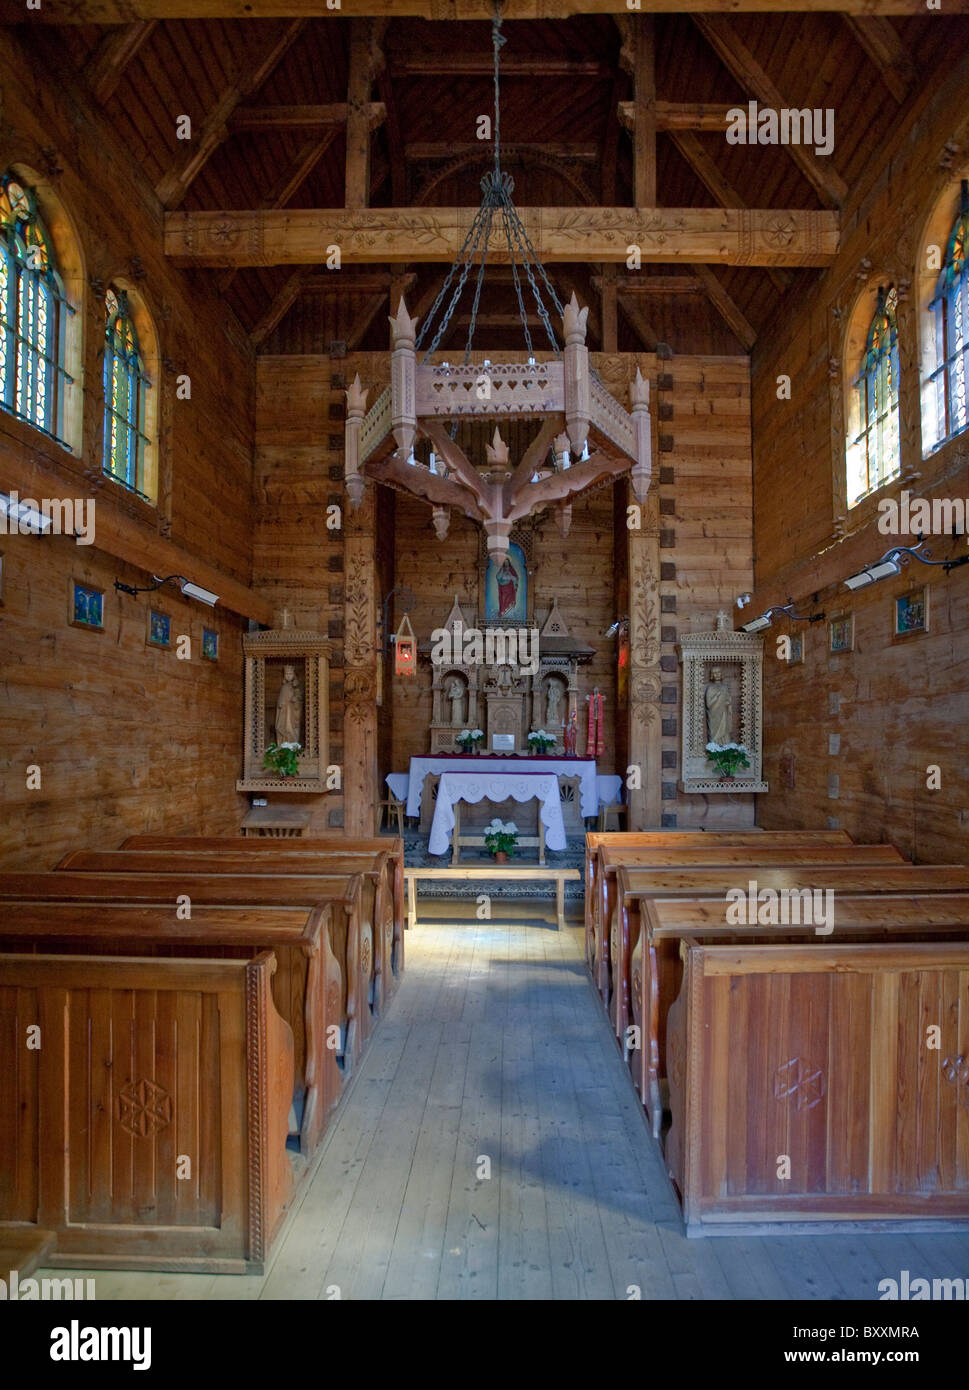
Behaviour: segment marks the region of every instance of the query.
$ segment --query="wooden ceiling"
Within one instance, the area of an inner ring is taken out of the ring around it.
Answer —
[[[728,15],[660,13],[654,19],[599,13],[505,23],[502,141],[521,208],[632,207],[637,186],[655,191],[656,207],[832,211],[879,167],[880,149],[938,76],[967,51],[967,21],[898,0],[862,17],[826,12],[756,14],[753,0]],[[343,209],[347,200],[347,92],[351,97],[350,143],[370,126],[370,175],[355,204],[375,208],[474,208],[491,146],[476,139],[477,117],[491,112],[490,25],[482,21],[350,20],[350,13],[388,8],[343,0],[342,11],[307,19],[142,19],[123,24],[86,24],[86,14],[115,19],[111,4],[73,0],[67,22],[32,32],[50,71],[67,61],[85,81],[169,210],[184,214],[272,209]],[[774,266],[672,264],[653,263],[631,276],[624,267],[561,261],[548,267],[562,299],[574,288],[592,306],[590,342],[632,350],[665,342],[678,352],[746,352],[788,296],[820,271]],[[443,265],[423,263],[419,243],[407,264],[348,265],[332,279],[317,265],[250,265],[190,270],[213,277],[262,352],[319,352],[343,342],[351,349],[387,347],[386,304],[392,286],[426,308],[443,276]],[[704,124],[696,108],[738,104],[774,93],[784,106],[835,110],[835,145],[828,159],[785,147],[728,145],[715,111]],[[487,288],[475,344],[500,349],[521,345],[508,273]],[[636,104],[636,31],[649,24],[656,105]],[[364,26],[374,63],[368,106],[352,84],[351,44]],[[636,167],[637,122],[655,121],[655,169]],[[461,347],[468,328],[460,310],[445,346]],[[124,1],[124,15],[151,15],[165,8]],[[193,141],[176,139],[176,119],[191,116]],[[185,2],[178,9],[218,14],[226,5]],[[620,6],[590,0],[578,8],[614,11]],[[392,6],[394,15],[423,7],[415,1]],[[270,12],[300,13],[295,3]]]

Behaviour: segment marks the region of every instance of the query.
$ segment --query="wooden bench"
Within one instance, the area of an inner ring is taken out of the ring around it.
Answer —
[[[736,878],[717,881],[716,891],[707,898],[667,898],[656,885],[647,893],[630,898],[628,934],[632,944],[629,984],[632,1022],[636,1030],[631,1045],[627,1031],[620,1040],[655,1136],[659,1136],[667,1016],[681,983],[680,939],[702,931],[704,941],[815,938],[814,926],[741,926],[727,923],[725,893],[736,888],[746,892],[746,886]],[[910,866],[908,884],[900,884],[898,870],[890,869],[861,874],[851,870],[816,870],[801,876],[790,870],[763,877],[759,886],[790,890],[830,888],[834,893],[835,931],[823,941],[842,934],[872,939],[907,931],[914,935],[968,933],[963,911],[969,901],[969,870],[944,866]]]
[[[332,901],[312,908],[193,907],[191,920],[183,920],[172,907],[124,907],[102,902],[6,902],[0,927],[0,953],[20,953],[208,957],[252,959],[269,949],[278,963],[271,982],[275,1006],[292,1031],[294,1046],[294,1106],[296,1126],[290,1133],[298,1140],[300,1153],[309,1159],[322,1136],[328,1117],[340,1098],[344,1074],[340,1065],[345,1035],[343,1007],[343,973],[331,947]]]
[[[807,873],[803,865],[765,867],[753,866],[744,871],[716,866],[699,866],[686,872],[645,870],[624,865],[617,870],[613,909],[608,938],[606,1005],[618,1039],[622,1038],[630,1020],[631,960],[639,938],[639,900],[657,897],[725,897],[727,892],[747,891],[753,877],[760,887],[799,892],[809,888],[834,891],[839,894],[877,892],[962,891],[969,888],[969,871],[962,866],[890,864],[873,866],[846,864],[812,867]]]
[[[0,960],[0,1219],[56,1233],[57,1249],[47,1257],[56,1266],[260,1273],[292,1192],[292,1169],[285,1147],[293,1084],[293,1039],[271,1000],[272,955],[266,952],[251,960],[12,954]],[[40,1046],[30,1048],[27,1029],[39,1027]]]
[[[360,856],[375,855],[387,867],[385,871],[390,881],[393,923],[392,941],[386,941],[382,932],[382,999],[378,1000],[378,1008],[390,1000],[397,988],[404,969],[404,927],[406,910],[403,871],[404,863],[402,838],[384,836],[352,838],[335,835],[283,841],[268,839],[237,839],[230,837],[206,837],[137,835],[123,841],[122,849],[187,854],[229,853],[250,856],[282,868],[295,861],[302,865],[306,856],[316,860],[309,869],[295,868],[290,872],[361,872],[364,866],[350,862]]]
[[[416,884],[419,879],[486,880],[500,880],[513,883],[516,879],[529,880],[554,881],[556,885],[556,925],[559,930],[565,929],[564,904],[564,885],[566,881],[578,881],[581,876],[578,869],[529,866],[514,868],[497,865],[493,867],[461,866],[424,868],[408,867],[404,870],[408,893],[408,927],[417,926],[417,907]]]
[[[597,873],[598,889],[595,911],[593,977],[604,1003],[609,1007],[611,986],[609,937],[616,899],[616,875],[620,866],[657,869],[679,867],[684,869],[720,866],[775,867],[785,865],[853,864],[863,866],[906,863],[894,845],[841,845],[815,844],[808,835],[799,842],[783,844],[763,844],[761,835],[754,844],[668,848],[619,849],[609,846],[600,847]]]
[[[208,875],[226,875],[249,879],[257,877],[290,879],[295,876],[307,882],[322,872],[318,855],[310,860],[296,856],[276,858],[269,856],[227,852],[198,851],[180,852],[176,860],[169,851],[74,851],[60,860],[57,871],[107,873],[172,873],[180,865],[180,871]],[[394,943],[401,934],[396,929],[392,897],[395,867],[391,857],[362,852],[326,859],[330,871],[322,876],[358,874],[362,879],[363,949],[368,955],[367,930],[371,931],[374,944],[368,990],[373,1014],[380,1018],[395,993],[399,979],[401,954]]]
[[[760,841],[766,844],[802,844],[807,835],[814,844],[851,845],[851,838],[846,831],[761,831],[755,827],[748,830],[708,832],[696,831],[588,832],[585,837],[585,924],[587,960],[591,969],[593,958],[595,907],[598,891],[598,857],[601,847],[624,849],[695,847],[715,845],[744,845]]]
[[[176,908],[180,898],[188,901],[193,912],[199,906],[265,908],[331,906],[331,946],[342,972],[342,1063],[348,1074],[356,1064],[372,1028],[369,983],[372,960],[372,932],[362,906],[364,885],[360,875],[308,876],[157,874],[106,874],[60,871],[49,873],[0,873],[0,903],[35,902],[111,903]]]
[[[969,944],[932,941],[840,945],[816,941],[790,945],[686,946],[682,991],[669,1012],[667,1063],[672,1121],[664,1153],[689,1235],[785,1231],[856,1230],[861,1223],[907,1230],[969,1228],[969,1066],[966,1059],[966,981],[969,976]],[[940,1026],[938,1050],[926,1046],[926,1026]]]

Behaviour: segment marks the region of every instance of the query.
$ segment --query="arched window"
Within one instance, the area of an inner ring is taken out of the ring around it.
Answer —
[[[135,322],[129,307],[127,293],[111,286],[106,294],[106,337],[104,359],[104,471],[129,489],[147,497],[146,452],[150,442],[147,430],[147,393],[151,386],[144,369]]]
[[[930,420],[930,443],[934,445],[964,430],[969,422],[967,403],[967,373],[969,353],[969,267],[967,263],[967,238],[969,234],[969,180],[962,179],[958,210],[949,235],[943,263],[936,286],[936,293],[929,306],[933,316],[935,366],[926,379],[934,411],[934,420]]]
[[[900,475],[899,406],[899,366],[896,317],[897,291],[879,286],[876,310],[870,322],[854,386],[855,398],[848,435],[846,492],[848,506],[853,507],[867,495]]]
[[[0,406],[64,443],[64,409],[66,390],[73,380],[65,370],[67,322],[73,311],[66,300],[48,232],[38,213],[34,192],[9,173],[0,178]]]

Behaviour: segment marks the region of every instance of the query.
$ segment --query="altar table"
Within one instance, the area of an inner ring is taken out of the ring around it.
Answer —
[[[443,855],[447,850],[456,821],[455,805],[460,801],[474,803],[485,799],[499,803],[510,799],[522,803],[536,798],[539,802],[539,821],[545,843],[553,850],[564,850],[567,844],[562,816],[558,778],[554,772],[534,773],[517,770],[513,773],[494,771],[490,769],[486,772],[473,771],[445,772],[440,777],[436,805],[428,843],[429,853]]]
[[[419,817],[425,778],[430,774],[438,774],[446,772],[509,773],[520,775],[527,773],[548,774],[579,778],[579,795],[582,818],[597,818],[599,806],[596,761],[588,758],[527,757],[505,758],[488,756],[446,755],[411,758],[406,813],[410,817]]]

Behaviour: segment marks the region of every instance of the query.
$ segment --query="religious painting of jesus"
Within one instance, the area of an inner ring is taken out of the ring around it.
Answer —
[[[524,554],[518,545],[511,543],[507,554],[497,566],[494,557],[489,559],[485,583],[485,618],[487,622],[512,621],[525,621],[527,613],[527,573]]]

